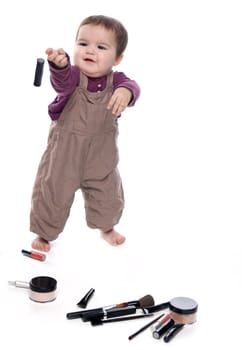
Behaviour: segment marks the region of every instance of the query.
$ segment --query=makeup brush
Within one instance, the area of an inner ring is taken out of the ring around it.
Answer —
[[[145,295],[145,296],[141,298],[138,300],[133,301],[125,302],[118,304],[115,305],[115,307],[124,307],[133,305],[137,307],[135,308],[143,308],[148,307],[154,305],[154,298],[150,295]]]
[[[96,320],[100,320],[104,319],[104,320],[112,318],[113,319],[116,317],[125,316],[127,315],[136,314],[139,309],[134,305],[128,305],[130,306],[120,307],[113,307],[109,309],[101,310],[96,310],[86,313],[82,316],[82,320],[85,322],[91,321],[89,322],[96,322]],[[140,309],[142,310],[143,314],[140,315],[145,315],[149,315],[145,308]]]
[[[127,338],[130,340],[131,340],[142,332],[144,331],[156,322],[162,317],[164,316],[164,313],[160,315],[147,324],[145,325],[134,333]],[[154,315],[152,314],[146,314],[149,315]]]
[[[139,308],[143,309],[151,306],[154,305],[154,300],[152,296],[150,295],[146,295],[138,300],[136,300],[130,301],[112,305],[100,308],[85,310],[75,312],[71,312],[66,314],[67,319],[86,318],[84,319],[88,321],[89,317],[97,317],[102,318],[107,312],[107,310],[116,309],[121,309],[125,307],[135,306],[134,307],[134,313],[136,312],[135,310]]]
[[[92,326],[103,325],[101,324],[109,323],[125,321],[132,320],[136,319],[150,317],[154,315],[152,314],[138,314],[140,315],[128,316],[118,317],[114,318],[104,319],[95,319],[95,318],[91,320],[91,322]]]

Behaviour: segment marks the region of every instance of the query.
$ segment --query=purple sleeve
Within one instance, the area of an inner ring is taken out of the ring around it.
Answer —
[[[68,54],[68,64],[65,68],[61,69],[55,66],[53,63],[49,62],[50,76],[51,85],[58,95],[56,97],[48,106],[48,114],[52,120],[57,120],[65,106],[70,96],[75,89],[79,85],[80,79],[80,72],[79,68],[70,64],[70,60]]]
[[[80,80],[80,71],[78,67],[74,66],[71,65],[70,60],[68,55],[67,54],[68,60],[68,64],[65,68],[59,69],[61,68],[58,68],[50,62],[49,61],[50,77],[51,84],[53,88],[58,94],[59,95],[70,96],[75,89],[79,84]]]
[[[114,72],[114,77],[113,82],[114,86],[114,90],[119,87],[124,87],[128,89],[132,92],[132,98],[129,104],[129,106],[133,106],[139,97],[140,95],[140,88],[138,84],[133,80],[132,80],[125,75],[124,73],[115,71],[117,72]]]
[[[60,115],[64,108],[69,98],[69,96],[59,95],[48,105],[48,113],[50,117],[53,121],[59,119]]]

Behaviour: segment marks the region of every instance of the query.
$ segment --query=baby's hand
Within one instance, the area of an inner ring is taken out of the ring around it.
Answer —
[[[119,116],[125,109],[128,105],[130,101],[132,96],[132,92],[128,89],[124,87],[118,87],[114,92],[109,102],[107,107],[108,109],[112,109],[112,113],[117,116]]]
[[[56,50],[52,49],[53,48],[48,48],[46,51],[48,61],[52,62],[57,66],[61,68],[63,68],[68,65],[68,60],[65,51],[61,48],[60,48]]]

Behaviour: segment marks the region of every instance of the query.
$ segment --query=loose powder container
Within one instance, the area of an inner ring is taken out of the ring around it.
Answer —
[[[177,323],[182,324],[191,324],[195,322],[196,322],[198,305],[196,301],[190,298],[184,297],[177,297],[170,300],[169,304],[170,314],[171,318]]]
[[[31,279],[30,282],[20,281],[9,281],[8,283],[13,286],[21,288],[25,288],[29,290],[29,298],[34,301],[37,302],[43,303],[48,302],[50,302],[56,299],[56,295],[57,283],[56,279],[53,278],[48,276],[39,276]]]

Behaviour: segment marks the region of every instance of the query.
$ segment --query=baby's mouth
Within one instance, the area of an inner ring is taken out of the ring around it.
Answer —
[[[84,61],[87,62],[94,62],[92,63],[96,62],[94,60],[89,58],[85,58]]]

